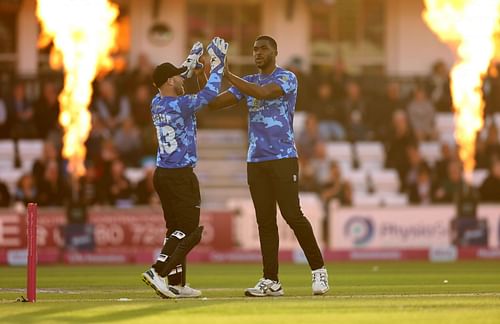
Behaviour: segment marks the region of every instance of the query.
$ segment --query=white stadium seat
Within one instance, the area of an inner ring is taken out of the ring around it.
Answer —
[[[384,165],[385,161],[385,150],[383,144],[380,142],[356,142],[354,145],[354,149],[360,168],[365,169],[382,169]]]
[[[380,170],[376,170],[370,173],[371,178],[373,186],[376,192],[383,192],[385,193],[390,192],[395,193],[399,191],[399,185],[400,187],[399,178],[397,172],[393,169],[384,169]]]
[[[441,157],[441,145],[439,142],[433,141],[431,142],[424,142],[420,143],[419,147],[419,151],[423,159],[431,165],[434,165],[436,161],[440,159]]]
[[[325,146],[327,160],[332,161],[336,161],[339,165],[342,171],[351,169],[352,165],[352,148],[350,142],[327,142]]]

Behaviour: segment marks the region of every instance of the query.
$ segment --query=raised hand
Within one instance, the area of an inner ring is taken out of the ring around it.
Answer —
[[[223,69],[226,56],[229,45],[223,38],[215,37],[207,47],[207,51],[210,57],[211,72],[215,71],[219,69]]]
[[[199,69],[203,67],[203,65],[199,60],[203,53],[203,45],[201,42],[198,42],[194,43],[188,56],[181,66],[183,66],[187,68],[187,70],[180,75],[185,78],[189,78],[192,76],[193,72],[195,69]]]

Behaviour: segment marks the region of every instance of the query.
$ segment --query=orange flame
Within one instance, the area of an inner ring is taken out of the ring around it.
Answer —
[[[474,158],[477,132],[483,127],[483,113],[484,103],[482,99],[481,86],[482,82],[481,78],[487,71],[489,64],[495,53],[494,33],[498,30],[499,10],[500,0],[425,0],[426,10],[423,14],[424,20],[438,36],[455,50],[458,60],[451,70],[451,87],[455,113],[455,138],[459,147],[459,156],[463,163],[465,180],[471,183],[475,162]]]
[[[98,72],[112,69],[111,51],[115,48],[115,42],[117,30],[115,22],[119,12],[117,5],[111,3],[107,0],[37,0],[37,16],[41,22],[42,32],[38,44],[48,44],[52,39],[54,46],[50,59],[51,68],[57,69],[63,66],[65,75],[64,87],[59,97],[61,109],[59,120],[64,129],[63,146],[63,156],[69,160],[68,170],[75,178],[85,174],[84,160],[86,153],[85,143],[91,128],[91,117],[87,107],[89,106],[92,94],[92,83]]]

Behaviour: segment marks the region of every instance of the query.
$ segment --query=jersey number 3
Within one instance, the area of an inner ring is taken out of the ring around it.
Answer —
[[[165,125],[166,126],[157,127],[157,131],[159,148],[161,154],[170,154],[174,152],[177,148],[178,144],[175,138],[175,131],[171,126]]]

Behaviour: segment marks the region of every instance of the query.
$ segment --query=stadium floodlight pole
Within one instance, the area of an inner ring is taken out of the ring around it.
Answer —
[[[27,225],[27,302],[36,302],[36,279],[37,257],[37,203],[29,203],[27,210],[28,214]]]

